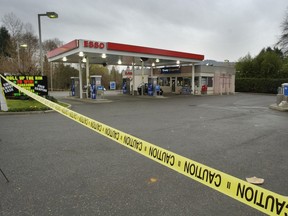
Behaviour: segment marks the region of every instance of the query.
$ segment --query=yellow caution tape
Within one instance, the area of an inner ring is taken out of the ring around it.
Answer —
[[[126,133],[73,111],[28,91],[11,82],[0,75],[5,80],[13,86],[27,95],[65,116],[79,123],[116,142],[148,158],[182,174],[207,186],[258,210],[269,215],[279,215],[288,216],[288,198],[255,185],[254,185],[230,175],[187,158],[165,149]]]

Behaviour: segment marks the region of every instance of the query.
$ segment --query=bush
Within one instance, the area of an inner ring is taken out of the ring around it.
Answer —
[[[278,87],[280,87],[282,83],[286,83],[288,82],[288,78],[277,79],[267,78],[236,78],[235,83],[235,91],[238,92],[245,92],[264,93],[268,93],[277,94]]]

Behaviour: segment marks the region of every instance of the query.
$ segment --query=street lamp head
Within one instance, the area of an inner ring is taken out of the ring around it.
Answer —
[[[58,18],[58,14],[55,12],[46,12],[46,14],[48,17],[53,19]]]
[[[40,17],[43,16],[48,16],[48,17],[53,19],[58,18],[58,14],[55,12],[47,12],[44,14],[38,14],[38,20],[39,36],[39,40],[40,56],[40,61],[41,71],[41,75],[43,75],[43,62],[42,58],[43,60],[42,51],[42,46],[41,31],[41,24]]]

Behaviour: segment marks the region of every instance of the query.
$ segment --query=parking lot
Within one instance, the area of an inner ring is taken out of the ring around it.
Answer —
[[[152,161],[110,140],[55,112],[35,114],[0,115],[0,167],[11,182],[7,183],[0,172],[0,216],[31,215],[169,215],[263,215],[262,213]],[[248,177],[255,176],[266,179],[262,187],[288,197],[288,154],[288,116],[287,112],[279,112],[268,108],[276,99],[276,95],[252,94],[242,94],[215,96],[169,95],[162,97],[135,96],[107,94],[104,99],[96,101],[79,101],[71,98],[64,94],[55,94],[59,99],[72,105],[71,109],[75,111],[169,150],[244,180]]]

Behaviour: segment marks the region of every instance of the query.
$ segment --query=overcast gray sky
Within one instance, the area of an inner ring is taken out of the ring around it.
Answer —
[[[281,32],[281,24],[285,16],[288,5],[288,0],[145,0],[139,1],[133,0],[17,0],[0,0],[0,15],[2,20],[4,15],[12,12],[25,23],[31,23],[38,37],[38,23],[37,14],[53,11],[59,13],[59,18],[54,20],[41,16],[42,40],[57,38],[66,43],[76,39],[86,39],[107,42],[114,42],[159,48],[201,54],[205,55],[205,59],[212,59],[220,61],[226,60],[235,61],[249,53],[253,56],[257,55],[263,47],[274,46]]]

